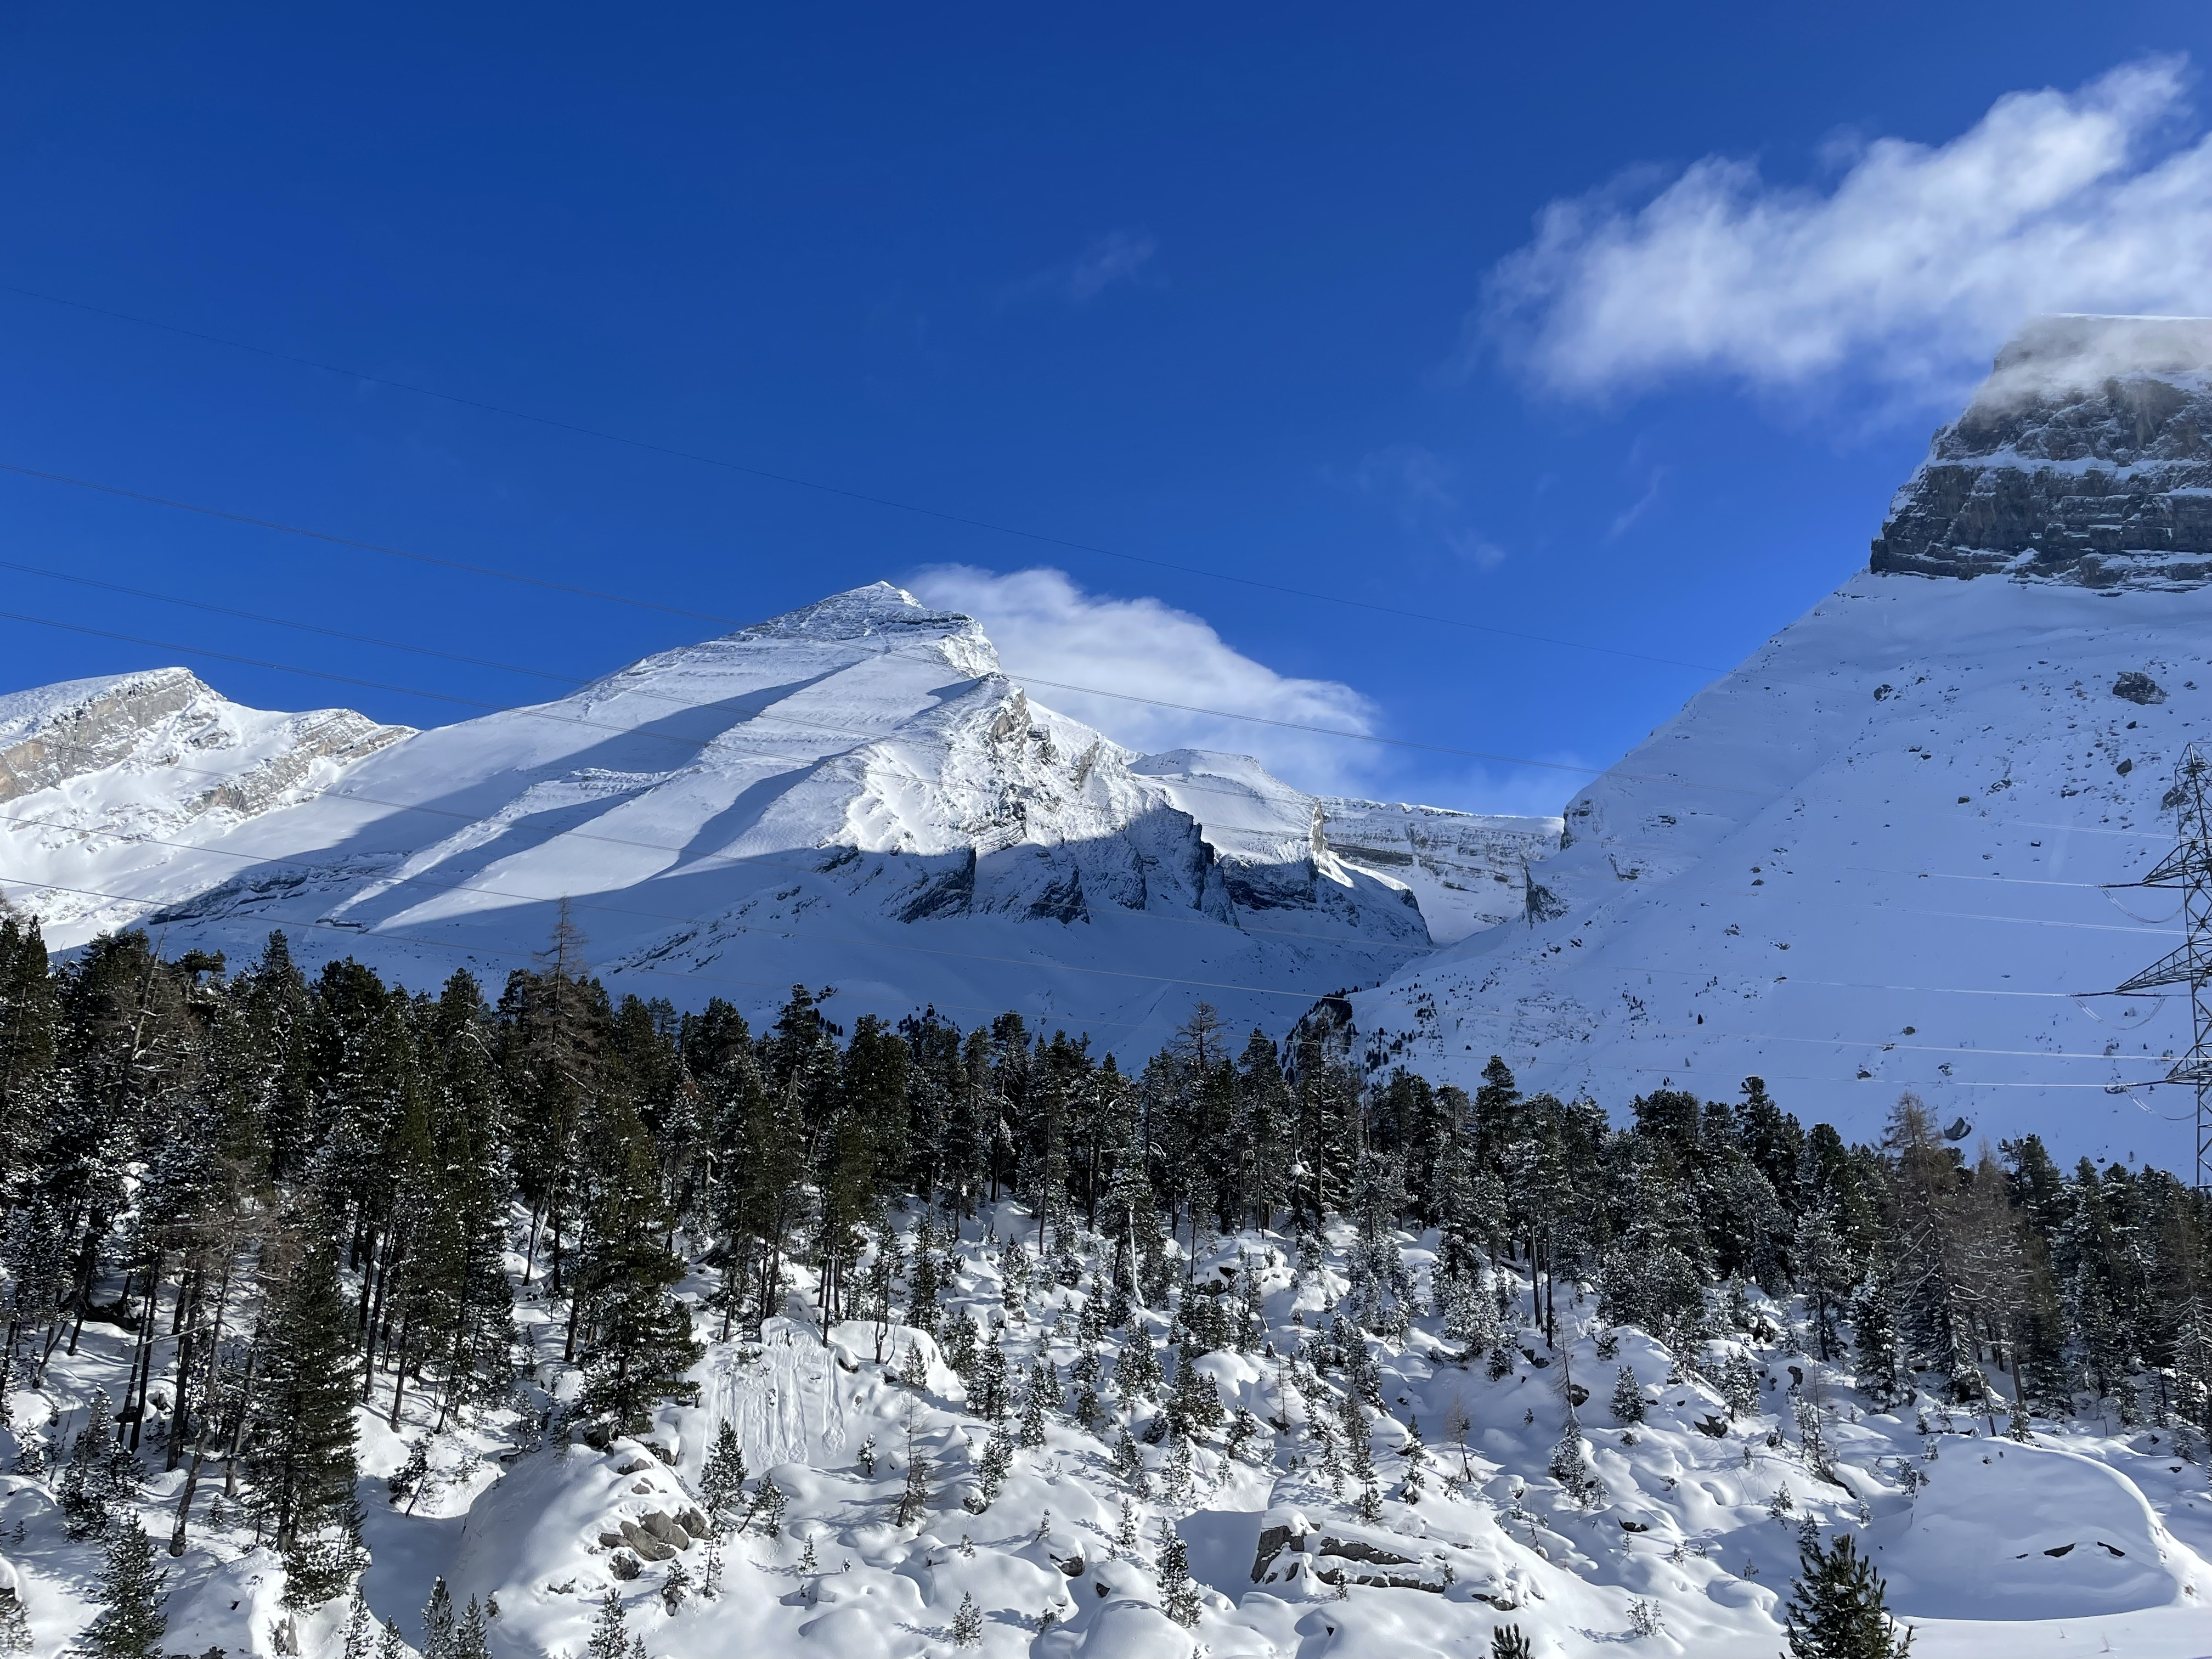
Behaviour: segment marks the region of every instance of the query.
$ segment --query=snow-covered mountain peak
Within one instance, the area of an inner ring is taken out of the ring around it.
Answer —
[[[1964,414],[1936,434],[1929,455],[1894,499],[1869,562],[1874,572],[1964,578],[1991,574],[2098,588],[2195,586],[2212,579],[2212,319],[2060,316],[2039,319],[2007,345]]]
[[[851,589],[746,627],[727,637],[732,641],[805,641],[821,642],[869,641],[875,648],[911,649],[940,638],[957,637],[975,642],[991,656],[991,666],[996,667],[995,653],[975,620],[962,613],[934,610],[890,582],[878,581]]]
[[[288,717],[237,708],[180,669],[52,688],[0,702],[0,774],[19,798],[0,825],[0,876],[63,948],[136,921],[166,927],[172,944],[241,951],[281,926],[307,957],[343,951],[422,984],[470,960],[491,977],[539,946],[564,900],[591,938],[592,964],[614,983],[696,1005],[711,995],[767,1005],[794,981],[839,986],[849,1006],[895,1016],[928,1002],[965,1018],[1011,1007],[1137,1047],[1153,1042],[1202,994],[1235,1019],[1285,1028],[1320,994],[1383,976],[1413,955],[1522,914],[1526,862],[1557,849],[1559,820],[1503,820],[1314,796],[1273,777],[1252,757],[1185,750],[1147,758],[1029,698],[975,621],[876,582],[726,635],[648,656],[556,700],[410,735],[343,712]],[[75,768],[54,762],[58,742],[90,757]]]

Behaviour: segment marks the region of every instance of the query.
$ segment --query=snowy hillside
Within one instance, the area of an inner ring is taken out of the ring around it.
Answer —
[[[495,978],[543,947],[564,897],[610,983],[695,1007],[711,996],[769,1006],[793,981],[838,987],[843,1012],[900,1014],[932,1002],[969,1022],[1010,1007],[1136,1045],[1156,1041],[1201,995],[1243,1021],[1283,1030],[1322,994],[1380,978],[1431,945],[1521,913],[1524,866],[1557,846],[1558,820],[1494,818],[1304,796],[1242,757],[1183,751],[1148,761],[1027,699],[975,623],[878,583],[708,642],[649,658],[557,702],[413,734],[341,714],[275,716],[229,705],[180,669],[50,688],[0,701],[0,779],[7,780],[0,870],[9,901],[38,912],[57,946],[127,921],[161,927],[173,945],[247,953],[273,926],[295,930],[303,956],[349,954],[428,984],[463,961]]]
[[[2058,1659],[2080,1652],[2197,1659],[2212,1616],[2212,1499],[2171,1431],[2092,1418],[2008,1440],[2002,1419],[1934,1404],[1883,1407],[1785,1335],[1789,1311],[1753,1296],[1734,1329],[1689,1349],[1702,1376],[1640,1330],[1607,1328],[1589,1304],[1566,1309],[1556,1346],[1533,1328],[1527,1279],[1496,1274],[1511,1342],[1488,1366],[1422,1316],[1399,1338],[1349,1337],[1372,1370],[1350,1370],[1331,1314],[1358,1281],[1352,1230],[1340,1227],[1303,1267],[1280,1236],[1238,1235],[1207,1247],[1192,1289],[1249,1325],[1193,1364],[1224,1415],[1189,1440],[1127,1437],[1190,1406],[1189,1385],[1144,1384],[1103,1321],[1088,1253],[1068,1255],[1083,1289],[1047,1273],[1012,1238],[1035,1238],[1035,1221],[1008,1206],[960,1238],[905,1230],[945,1268],[937,1331],[976,1330],[956,1372],[938,1338],[897,1322],[845,1321],[824,1332],[805,1315],[805,1283],[757,1340],[711,1341],[693,1372],[698,1403],[664,1406],[637,1436],[542,1434],[535,1415],[575,1396],[556,1304],[526,1297],[519,1313],[532,1358],[513,1405],[436,1431],[428,1389],[392,1425],[381,1408],[361,1407],[365,1616],[396,1624],[386,1659],[439,1651],[424,1613],[442,1578],[453,1606],[491,1608],[481,1638],[493,1659],[592,1653],[613,1595],[625,1637],[656,1659],[1284,1659],[1285,1656],[1481,1659],[1509,1625],[1544,1659],[1620,1653],[1772,1659],[1802,1537],[1853,1537],[1888,1579],[1891,1611],[1915,1628],[1914,1659]],[[167,1641],[175,1652],[355,1659],[376,1650],[374,1625],[349,1638],[345,1599],[302,1616],[281,1605],[286,1575],[240,1507],[217,1498],[167,1580]],[[85,1627],[100,1545],[70,1539],[52,1474],[0,1476],[0,1553],[29,1616],[36,1659],[57,1659]],[[19,1440],[58,1466],[96,1385],[120,1393],[131,1337],[98,1324],[14,1404]],[[723,1424],[734,1430],[748,1476],[713,1526],[711,1453]],[[1067,1407],[1102,1352],[1113,1360],[1104,1424],[1076,1422]],[[124,1509],[165,1534],[183,1474],[173,1468]],[[1156,1343],[1180,1328],[1165,1308],[1131,1315],[1127,1340]],[[1438,1241],[1401,1235],[1396,1255],[1425,1284]],[[986,1402],[979,1349],[1003,1355],[1004,1404]],[[1589,1397],[1560,1461],[1568,1383]],[[688,1300],[712,1294],[708,1272],[683,1286]]]
[[[1755,1073],[1799,1109],[1869,1137],[1901,1089],[1916,1089],[1961,1137],[2039,1132],[2057,1153],[2188,1167],[2190,1097],[2180,1089],[2140,1090],[2190,1038],[2186,1002],[2076,1001],[2070,994],[2112,988],[2178,943],[2172,894],[2100,892],[2144,872],[2172,842],[2174,815],[2160,806],[2185,744],[2212,740],[2212,602],[2203,503],[2212,499],[2212,326],[2064,319],[2029,335],[1897,498],[1874,563],[1691,703],[1569,805],[1569,849],[1545,866],[1542,884],[1567,907],[1555,920],[1480,934],[1356,1000],[1372,1058],[1468,1082],[1494,1052],[1535,1085],[1616,1102],[1666,1084],[1724,1097]],[[2081,391],[2068,368],[2115,374]]]

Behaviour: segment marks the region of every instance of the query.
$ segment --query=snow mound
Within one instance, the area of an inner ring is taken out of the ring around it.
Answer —
[[[1932,1466],[1901,1532],[1879,1558],[1889,1581],[1891,1604],[1901,1617],[2042,1621],[2133,1611],[2183,1603],[2185,1583],[2203,1577],[2203,1564],[2166,1533],[2141,1491],[2118,1470],[2072,1452],[2016,1444],[1959,1443]]]

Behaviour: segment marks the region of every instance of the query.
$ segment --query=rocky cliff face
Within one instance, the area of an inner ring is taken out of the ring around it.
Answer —
[[[2212,579],[2212,319],[2054,317],[2031,325],[1998,357],[1992,375],[1959,420],[1936,434],[1929,456],[1898,495],[1872,550],[1873,572],[1963,578],[1996,574],[2099,588],[2194,586]]]

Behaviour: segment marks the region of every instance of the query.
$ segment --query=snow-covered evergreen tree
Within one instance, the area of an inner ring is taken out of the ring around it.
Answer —
[[[167,1575],[155,1566],[152,1544],[135,1518],[129,1518],[114,1527],[95,1594],[101,1608],[79,1642],[85,1659],[160,1659],[167,1629],[166,1598],[161,1590]]]
[[[1900,1632],[1886,1610],[1886,1587],[1869,1559],[1858,1553],[1854,1540],[1845,1534],[1826,1549],[1816,1547],[1801,1554],[1801,1569],[1784,1610],[1789,1659],[1904,1659],[1911,1646],[1911,1632]]]
[[[1623,1362],[1619,1368],[1611,1400],[1611,1413],[1618,1423],[1632,1425],[1645,1421],[1648,1401],[1632,1364]]]
[[[718,1424],[713,1445],[701,1473],[699,1495],[709,1520],[719,1529],[737,1511],[747,1472],[741,1444],[733,1424],[726,1418]]]
[[[1203,1607],[1196,1588],[1189,1577],[1187,1544],[1171,1522],[1167,1528],[1158,1557],[1157,1573],[1162,1609],[1170,1619],[1187,1628],[1197,1624]]]

